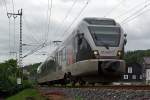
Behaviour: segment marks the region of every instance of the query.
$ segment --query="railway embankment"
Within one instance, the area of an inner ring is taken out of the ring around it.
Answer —
[[[41,87],[39,91],[44,95],[50,98],[48,99],[50,100],[150,100],[150,87],[148,86],[116,86],[108,86],[110,87],[104,86],[106,87],[77,87],[73,88],[69,87]]]
[[[29,89],[25,89],[14,95],[6,98],[5,100],[47,100],[47,98],[43,96],[35,89],[31,89],[33,88]],[[4,100],[3,98],[2,100]],[[1,99],[0,98],[0,100],[1,100]]]

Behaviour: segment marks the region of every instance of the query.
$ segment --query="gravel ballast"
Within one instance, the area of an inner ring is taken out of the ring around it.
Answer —
[[[117,90],[110,89],[88,88],[62,88],[52,87],[46,88],[47,87],[41,89],[41,90],[47,93],[60,93],[73,99],[74,100],[150,100],[150,90],[131,90],[115,89]]]

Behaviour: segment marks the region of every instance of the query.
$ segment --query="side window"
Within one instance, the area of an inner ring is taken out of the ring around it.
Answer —
[[[124,77],[123,75],[124,79],[128,79],[128,75],[124,75]]]
[[[76,34],[75,41],[75,53],[79,52],[78,51],[78,36]]]
[[[141,74],[139,78],[140,79],[142,79],[143,78]]]
[[[136,79],[136,75],[132,75],[132,79]]]
[[[128,67],[128,73],[132,73],[132,67]]]
[[[64,63],[61,64],[65,65],[66,63],[66,49],[65,47],[62,51],[62,56],[63,54],[62,58],[62,62]]]
[[[63,50],[59,51],[59,64],[62,65],[62,61],[63,55],[62,56],[62,51]]]
[[[58,62],[58,51],[56,54],[56,62],[58,65],[59,60]]]

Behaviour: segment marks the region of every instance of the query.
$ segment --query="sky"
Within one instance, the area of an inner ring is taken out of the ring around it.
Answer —
[[[15,20],[15,26],[14,23],[14,19],[12,15],[9,21],[7,16],[7,12],[13,13],[13,3],[14,5],[14,13],[17,13],[19,9],[23,8],[23,25],[22,29],[23,33],[23,43],[33,45],[31,46],[23,46],[23,56],[29,52],[34,49],[45,41],[63,40],[69,35],[71,31],[78,23],[82,18],[87,17],[102,17],[111,18],[115,19],[118,23],[120,23],[124,30],[127,35],[127,40],[126,51],[133,50],[143,50],[150,49],[150,21],[149,17],[150,17],[150,0],[89,0],[88,5],[86,0],[0,0],[0,62],[11,58],[15,58],[16,54],[9,54],[9,52],[18,52],[19,48],[19,15]],[[27,57],[23,59],[23,64],[26,65],[44,61],[49,53],[57,46],[51,45],[40,50],[34,54]],[[86,4],[86,7],[79,17],[78,16],[81,10]],[[77,19],[70,28],[69,27],[72,23],[75,18]],[[42,55],[44,51],[47,55]],[[51,5],[51,1],[52,1],[52,8]],[[5,4],[6,1],[6,6]],[[9,23],[10,20],[10,25]]]

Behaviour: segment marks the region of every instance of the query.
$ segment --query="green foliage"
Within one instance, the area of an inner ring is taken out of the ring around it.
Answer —
[[[37,70],[38,66],[42,63],[38,63],[34,64],[26,66],[25,66],[24,70],[25,68],[29,73],[28,77],[31,82],[32,80],[32,83],[36,84],[37,72]]]
[[[23,88],[32,88],[33,86],[33,85],[32,81],[28,80],[23,80]]]
[[[33,83],[32,85],[32,82],[27,80],[27,78],[28,80],[27,75],[23,75],[22,69],[18,68],[17,63],[17,61],[12,59],[9,60],[4,62],[5,63],[0,63],[0,92],[4,92],[8,94],[9,95],[13,94],[19,91],[20,90],[25,89],[23,88],[28,88],[32,87]],[[17,79],[18,77],[22,78],[22,85],[17,85]]]
[[[125,59],[127,63],[136,63],[134,62],[138,63],[142,63],[143,61],[143,57],[150,57],[150,50],[137,50],[135,51],[129,51],[125,53],[125,55],[124,59]]]
[[[35,89],[26,89],[17,94],[13,96],[6,99],[7,100],[27,100],[28,97],[31,97],[35,99],[33,100],[47,100],[39,94]]]
[[[9,60],[4,63],[0,63],[0,72],[1,70],[0,77],[0,91],[14,91],[12,89],[14,85],[15,87],[16,83],[16,79],[15,79],[17,68],[17,64],[15,60],[11,59]]]

